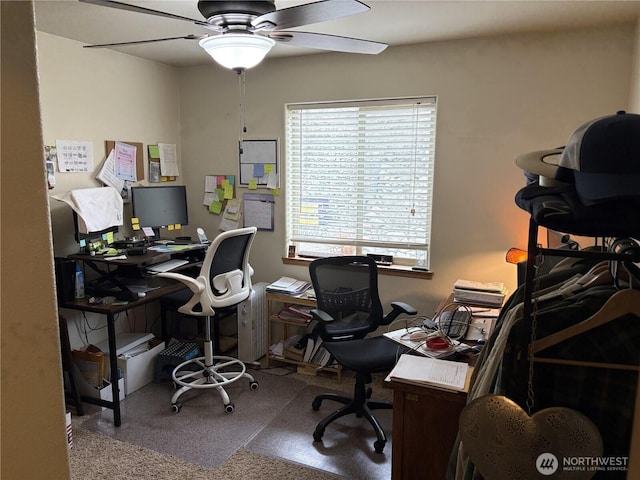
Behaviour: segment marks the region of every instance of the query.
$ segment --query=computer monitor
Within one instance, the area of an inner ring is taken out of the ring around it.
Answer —
[[[171,225],[188,225],[187,195],[185,186],[175,186],[141,187],[131,187],[131,193],[132,213],[133,217],[138,219],[140,227],[152,227],[157,238],[159,235],[159,229],[167,227]]]

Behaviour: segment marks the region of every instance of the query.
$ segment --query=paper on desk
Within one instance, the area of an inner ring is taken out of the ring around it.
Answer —
[[[431,385],[443,388],[464,391],[469,368],[468,364],[461,362],[456,362],[406,354],[402,354],[400,358],[393,370],[389,374],[388,379],[411,383],[426,385]]]
[[[117,255],[115,256],[106,256],[103,258],[107,261],[111,261],[116,260],[128,259],[126,255]]]

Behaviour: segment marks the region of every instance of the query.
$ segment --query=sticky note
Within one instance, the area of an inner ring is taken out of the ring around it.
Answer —
[[[264,176],[265,171],[264,164],[262,164],[256,163],[258,164],[254,164],[254,167],[253,176],[259,178]]]
[[[181,225],[182,224],[175,224],[175,228],[176,230],[180,230],[182,228]]]
[[[234,190],[232,185],[227,185],[224,190],[224,199],[232,199]]]
[[[140,230],[140,225],[137,223],[136,223],[132,225],[132,229],[138,231],[136,230]]]
[[[159,147],[156,145],[149,145],[148,147],[149,157],[154,158],[160,158]]]
[[[80,247],[84,248],[86,245],[86,241],[85,239],[81,239],[79,242]]]
[[[274,164],[265,164],[264,167],[264,173],[268,174],[273,173]]]
[[[210,204],[209,209],[209,210],[211,213],[220,214],[222,210],[222,202],[214,201]]]
[[[257,179],[250,179],[249,182],[248,186],[249,190],[257,190],[258,186],[258,184]]]
[[[170,231],[173,231],[174,229],[174,225],[168,225],[167,229]]]

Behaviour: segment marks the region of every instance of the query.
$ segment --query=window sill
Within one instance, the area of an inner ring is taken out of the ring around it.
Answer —
[[[410,266],[396,265],[387,266],[385,265],[378,265],[378,274],[385,275],[424,279],[432,279],[433,275],[433,271],[422,271],[412,270]],[[303,266],[308,267],[309,264],[313,259],[298,257],[282,257],[282,264]]]

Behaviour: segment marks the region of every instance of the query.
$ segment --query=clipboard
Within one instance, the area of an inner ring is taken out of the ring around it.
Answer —
[[[245,193],[243,196],[243,211],[244,227],[255,226],[258,230],[269,231],[274,231],[274,196],[271,194]]]

